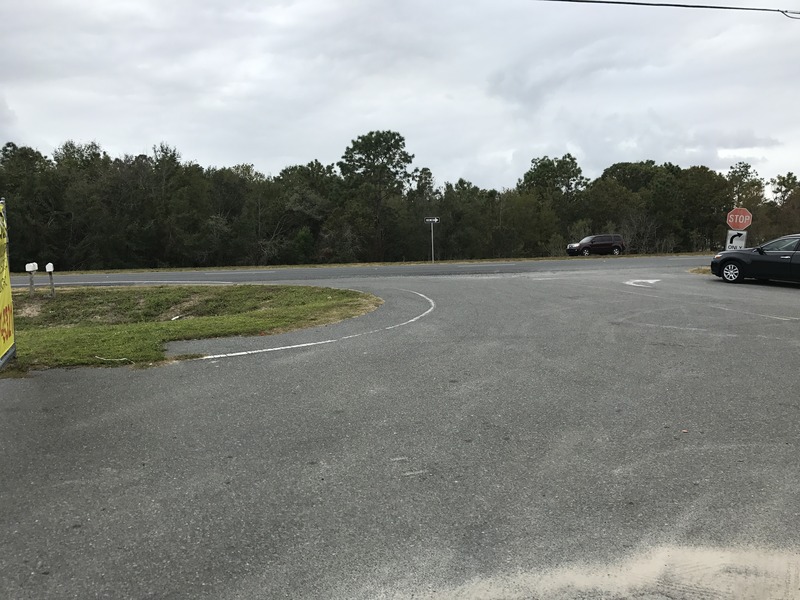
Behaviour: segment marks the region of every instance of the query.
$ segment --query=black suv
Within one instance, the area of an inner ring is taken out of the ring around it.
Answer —
[[[588,256],[592,254],[609,254],[618,255],[624,252],[625,248],[625,244],[621,235],[617,234],[601,234],[584,237],[580,242],[567,245],[567,254],[573,256],[579,255]]]

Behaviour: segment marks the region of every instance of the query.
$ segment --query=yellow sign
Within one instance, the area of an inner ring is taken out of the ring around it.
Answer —
[[[8,235],[4,204],[0,202],[0,368],[15,355],[15,344],[13,311],[8,253]]]

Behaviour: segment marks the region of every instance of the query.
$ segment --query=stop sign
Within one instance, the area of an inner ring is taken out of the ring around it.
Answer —
[[[752,215],[748,209],[739,207],[741,208],[735,208],[728,213],[727,218],[727,222],[730,228],[736,230],[745,230],[752,222]]]

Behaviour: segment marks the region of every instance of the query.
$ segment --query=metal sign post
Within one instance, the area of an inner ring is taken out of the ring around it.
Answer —
[[[426,217],[425,220],[426,223],[430,223],[431,227],[431,262],[433,263],[435,262],[434,241],[434,225],[440,222],[440,217]]]

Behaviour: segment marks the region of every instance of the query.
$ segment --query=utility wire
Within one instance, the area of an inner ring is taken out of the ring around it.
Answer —
[[[767,12],[778,13],[788,18],[800,20],[800,11],[787,10],[770,8],[730,6],[716,5],[706,5],[658,2],[643,2],[631,0],[536,0],[543,2],[562,2],[594,4],[629,5],[635,6],[658,7],[684,8],[697,9],[727,10],[742,11]]]

